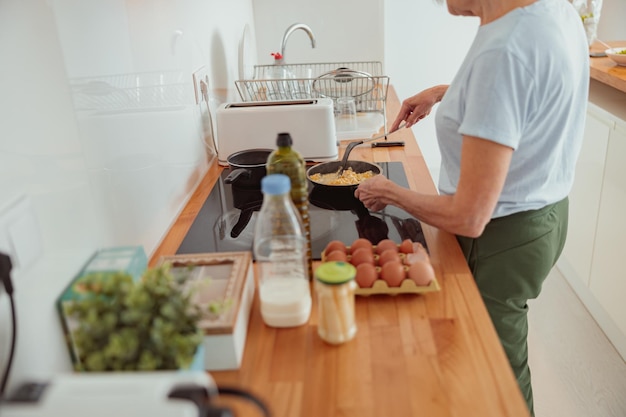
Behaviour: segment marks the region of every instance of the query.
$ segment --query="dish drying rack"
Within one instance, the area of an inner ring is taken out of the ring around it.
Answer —
[[[181,71],[167,71],[165,72],[145,72],[117,74],[104,76],[71,78],[70,83],[75,109],[92,111],[141,110],[179,107],[194,104],[193,90],[189,86],[189,82],[185,74]]]
[[[335,102],[338,97],[354,97],[357,113],[381,113],[382,121],[386,132],[386,100],[388,91],[389,77],[382,74],[382,63],[377,61],[354,61],[352,62],[336,62],[289,64],[255,65],[253,79],[249,80],[236,80],[235,84],[242,101],[275,101],[294,100],[325,97],[330,98]],[[282,74],[278,79],[275,73]]]

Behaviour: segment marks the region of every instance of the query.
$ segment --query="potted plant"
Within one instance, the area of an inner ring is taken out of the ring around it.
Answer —
[[[590,46],[597,40],[597,32],[603,0],[571,0],[571,2],[580,15],[586,34],[589,46]]]
[[[164,264],[158,267],[146,270],[142,277],[135,282],[130,274],[123,272],[89,274],[74,283],[73,291],[81,296],[66,307],[65,313],[70,329],[70,335],[75,369],[83,371],[144,371],[188,368],[202,343],[203,333],[197,324],[202,314],[200,307],[191,301],[192,294],[182,288],[173,277],[170,264]]]

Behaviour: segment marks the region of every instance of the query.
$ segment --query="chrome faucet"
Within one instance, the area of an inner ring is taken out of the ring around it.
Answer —
[[[281,55],[284,60],[286,44],[289,37],[293,32],[299,29],[304,30],[310,38],[312,48],[316,48],[316,43],[315,36],[313,32],[309,26],[305,24],[301,23],[295,23],[287,28],[283,36],[281,50]]]

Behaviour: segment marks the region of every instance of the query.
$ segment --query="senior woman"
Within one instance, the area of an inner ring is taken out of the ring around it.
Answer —
[[[398,206],[422,221],[456,235],[530,410],[534,414],[527,345],[527,300],[538,297],[543,282],[562,251],[567,231],[568,213],[568,197],[573,182],[575,166],[582,140],[589,83],[588,46],[580,18],[568,0],[447,0],[448,11],[454,15],[475,16],[481,19],[477,34],[458,72],[450,85],[435,86],[403,101],[401,109],[390,130],[396,130],[403,119],[410,127],[429,114],[435,104],[440,102],[436,114],[436,131],[442,158],[438,195],[424,195],[399,186],[380,175],[363,182],[354,193],[370,210],[377,211],[388,205]]]

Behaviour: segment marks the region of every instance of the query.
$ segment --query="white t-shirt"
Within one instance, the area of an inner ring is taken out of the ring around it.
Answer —
[[[436,118],[437,134],[442,160],[439,188],[441,194],[455,194],[459,178],[462,135],[475,136],[514,148],[509,172],[492,217],[499,217],[522,211],[537,209],[558,201],[567,196],[572,186],[576,161],[581,147],[588,95],[589,73],[588,46],[581,20],[571,4],[565,0],[540,0],[524,8],[519,8],[488,24],[480,26],[475,39],[464,61],[438,107]]]

